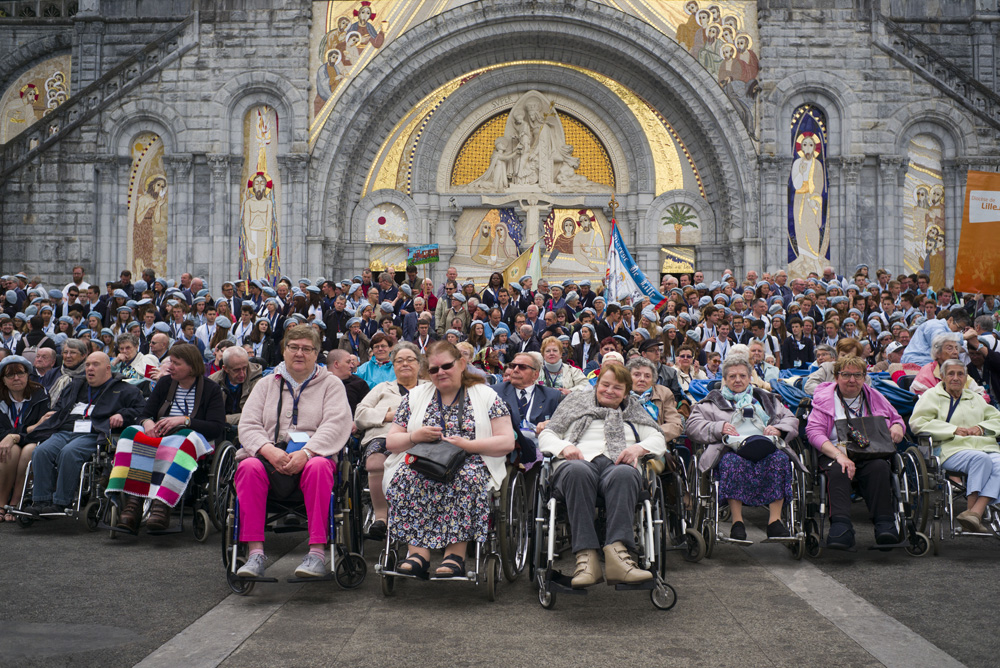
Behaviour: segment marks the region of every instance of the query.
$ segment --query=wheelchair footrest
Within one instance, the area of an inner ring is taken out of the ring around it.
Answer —
[[[620,591],[652,590],[656,588],[657,584],[654,578],[645,582],[632,584],[626,583],[619,583],[615,585],[615,590]]]
[[[335,579],[333,573],[326,573],[326,575],[314,577],[291,577],[287,578],[286,582],[291,583],[301,583],[314,582],[331,581]]]
[[[718,542],[733,544],[741,546],[749,546],[754,544],[754,542],[749,540],[740,540],[731,538],[727,536],[718,536],[717,538]]]
[[[98,524],[98,530],[109,530],[118,533],[136,536],[138,535],[138,531],[132,531],[128,529],[116,526],[110,525],[103,521]]]
[[[766,538],[760,542],[763,544],[765,543],[792,544],[796,543],[800,540],[801,536],[789,536],[785,537],[776,537]]]
[[[178,523],[176,526],[171,526],[164,530],[149,530],[147,527],[146,533],[149,535],[166,535],[180,533],[183,531],[182,523]]]
[[[877,550],[886,550],[904,548],[911,547],[911,542],[907,541],[901,541],[903,542],[884,544],[875,544],[868,547],[868,551]]]
[[[547,588],[555,591],[559,593],[574,595],[587,595],[587,589],[572,588],[572,578],[557,571],[552,571],[550,576],[546,581]]]
[[[242,578],[234,575],[234,579],[238,582],[249,583],[276,583],[280,581],[276,578],[271,577],[249,578]]]

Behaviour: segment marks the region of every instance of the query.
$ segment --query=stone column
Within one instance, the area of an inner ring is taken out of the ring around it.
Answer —
[[[903,256],[902,223],[898,201],[898,174],[905,160],[900,156],[884,156],[879,156],[879,228],[887,232],[881,239],[880,248],[881,264],[895,274],[903,270]]]
[[[782,185],[787,178],[791,163],[789,158],[773,155],[761,155],[758,160],[761,183],[760,212],[760,220],[757,228],[757,239],[749,238],[745,240],[747,244],[755,243],[756,257],[751,257],[749,246],[746,251],[744,271],[751,269],[766,271],[773,267],[787,267],[787,194]]]
[[[290,276],[294,275],[293,280],[297,280],[300,275],[312,278],[321,274],[323,269],[321,257],[311,257],[320,254],[322,235],[320,231],[321,221],[310,221],[308,215],[305,176],[309,155],[295,153],[278,157],[279,167],[282,173],[283,203],[279,225],[279,247],[281,274]]]
[[[839,219],[836,228],[841,238],[836,247],[839,252],[831,253],[831,263],[836,267],[845,267],[845,259],[858,258],[856,263],[874,261],[876,231],[874,226],[866,225],[858,213],[858,202],[860,198],[858,182],[864,156],[849,155],[840,157],[839,169],[842,179],[842,196],[839,211]],[[828,220],[828,225],[835,218],[831,210]],[[835,248],[831,240],[830,249]]]
[[[229,184],[225,193],[224,199],[228,204],[228,213],[226,219],[226,226],[228,242],[228,254],[230,265],[230,276],[226,280],[236,280],[242,278],[239,274],[239,243],[241,231],[241,199],[243,191],[247,187],[242,175],[244,157],[240,155],[230,155],[225,157],[229,162]]]
[[[194,204],[193,200],[192,185],[190,177],[194,157],[190,154],[176,154],[163,156],[164,165],[167,172],[169,200],[169,227],[167,241],[167,276],[176,277],[188,269],[195,260],[193,226],[191,209]]]
[[[953,161],[944,161],[943,166],[943,183],[945,191],[945,244],[946,280],[948,285],[953,285],[965,199],[966,172],[972,167],[968,158],[960,157]]]
[[[211,251],[214,261],[211,265],[208,278],[209,286],[214,295],[221,287],[222,282],[233,279],[236,275],[232,267],[238,245],[238,237],[235,241],[229,229],[228,201],[226,195],[229,166],[229,157],[221,154],[210,154],[206,156],[210,171],[211,178],[210,191],[210,236]]]
[[[127,227],[117,225],[118,158],[112,155],[95,157],[94,166],[97,173],[97,185],[95,213],[94,275],[98,277],[109,276],[116,276],[125,265],[124,245],[127,239]]]

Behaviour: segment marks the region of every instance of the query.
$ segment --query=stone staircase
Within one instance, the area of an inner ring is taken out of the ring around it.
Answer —
[[[35,159],[87,121],[117,102],[124,96],[165,68],[175,62],[199,43],[199,13],[195,12],[73,96],[61,105],[0,147],[0,187],[12,175]]]
[[[873,8],[871,18],[872,43],[888,55],[925,79],[992,128],[996,133],[1000,133],[1000,96],[929,46]]]

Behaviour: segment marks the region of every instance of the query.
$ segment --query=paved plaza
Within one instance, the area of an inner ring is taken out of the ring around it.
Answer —
[[[692,565],[675,553],[668,556],[669,580],[678,591],[678,604],[667,613],[655,610],[645,592],[618,592],[599,584],[585,597],[561,596],[554,610],[542,609],[526,577],[501,588],[499,601],[489,604],[484,588],[462,583],[401,582],[392,598],[384,598],[373,571],[358,590],[342,591],[335,583],[258,585],[248,598],[231,595],[224,578],[217,532],[201,545],[190,534],[110,540],[105,532],[89,533],[81,522],[39,522],[26,530],[10,524],[0,525],[0,549],[9,567],[0,583],[0,664],[6,667],[101,666],[550,666],[907,666],[994,666],[1000,643],[988,618],[1000,591],[996,578],[1000,542],[968,539],[943,542],[941,555],[914,558],[902,551],[885,553],[866,549],[873,541],[855,505],[860,550],[854,554],[825,552],[819,559],[793,562],[786,549],[776,545],[718,546],[712,558]],[[306,549],[299,533],[269,539],[270,575],[289,577]],[[763,539],[763,515],[750,513],[750,539]],[[371,542],[366,555],[371,567],[378,551]]]

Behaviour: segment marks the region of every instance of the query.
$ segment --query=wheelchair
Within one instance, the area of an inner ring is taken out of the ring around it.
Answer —
[[[537,483],[534,514],[535,528],[532,543],[532,557],[530,573],[542,608],[554,609],[559,594],[583,596],[587,594],[587,589],[574,589],[571,585],[572,577],[557,570],[555,564],[560,554],[571,550],[568,521],[564,503],[556,497],[553,482],[554,467],[552,457],[545,455]],[[670,610],[677,602],[676,590],[666,582],[663,555],[667,540],[664,525],[664,498],[659,476],[663,469],[663,461],[656,456],[648,455],[641,458],[642,484],[637,501],[635,531],[639,567],[653,572],[653,580],[636,584],[619,583],[614,586],[617,591],[649,591],[652,604],[659,610]],[[599,497],[597,512],[598,537],[604,533],[604,503]]]
[[[348,543],[353,510],[343,502],[347,495],[347,486],[343,473],[347,456],[342,449],[337,459],[329,510],[328,545],[330,552],[329,573],[322,577],[288,578],[289,583],[335,581],[342,589],[355,589],[363,583],[367,574],[367,564],[362,555],[352,551]],[[228,586],[237,595],[249,595],[257,583],[275,583],[279,580],[273,577],[243,578],[236,574],[248,558],[247,544],[239,540],[239,503],[235,487],[235,451],[232,475],[223,480],[220,491],[225,499],[224,525],[221,534],[222,558]],[[287,499],[267,499],[265,515],[265,532],[284,533],[308,530],[308,520],[301,490],[297,490]]]
[[[695,526],[696,492],[691,481],[697,479],[690,467],[693,457],[690,446],[685,439],[681,438],[668,445],[668,451],[662,462],[658,460],[651,460],[650,465],[654,470],[661,469],[658,473],[663,505],[661,514],[664,522],[662,531],[661,552],[680,551],[685,560],[694,563],[699,562],[706,555],[706,544],[702,533]]]
[[[18,524],[24,528],[30,527],[34,522],[40,519],[47,520],[63,518],[84,519],[89,531],[98,531],[102,519],[110,503],[103,493],[113,465],[113,454],[118,434],[114,434],[97,443],[91,458],[82,465],[78,482],[76,500],[71,507],[60,513],[47,513],[36,517],[23,509],[30,505],[33,489],[33,461],[29,463],[25,473],[25,482],[17,506],[10,505],[4,506],[4,511],[14,515]]]
[[[464,577],[436,577],[432,572],[428,579],[432,581],[454,581],[485,585],[487,599],[492,602],[498,599],[501,580],[515,581],[527,564],[530,524],[531,476],[522,471],[517,463],[508,462],[505,477],[500,489],[491,491],[489,529],[485,543],[471,542],[468,549],[474,552],[474,569],[469,569]],[[415,575],[397,571],[395,566],[408,556],[406,543],[393,540],[391,523],[388,528],[384,547],[375,566],[375,572],[380,576],[382,594],[387,597],[394,594],[397,578],[422,579]]]
[[[163,535],[184,532],[185,509],[190,506],[192,513],[191,520],[194,538],[199,542],[206,542],[213,526],[220,532],[225,528],[226,508],[225,483],[235,475],[236,462],[235,457],[239,447],[231,441],[220,439],[211,456],[200,459],[187,488],[177,504],[172,510],[171,517],[177,516],[177,523],[171,522],[170,527],[162,531],[146,531],[151,535]],[[107,500],[98,528],[109,531],[109,538],[116,539],[122,534],[133,535],[139,534],[117,526],[122,508],[120,495]],[[146,498],[143,503],[140,527],[144,526],[153,500]]]
[[[692,458],[690,478],[697,481],[696,504],[694,526],[704,539],[706,557],[711,558],[718,543],[729,543],[742,546],[752,545],[754,541],[734,539],[721,530],[720,523],[730,520],[731,514],[728,506],[720,503],[720,481],[717,475],[717,468],[702,474],[697,464],[704,451],[696,453]],[[797,466],[795,461],[788,459],[792,478],[792,496],[783,502],[780,521],[787,527],[789,533],[788,537],[775,537],[765,538],[761,543],[776,543],[785,545],[790,551],[793,560],[801,560],[806,551],[807,533],[805,528],[806,504],[806,474]]]
[[[894,524],[901,541],[894,544],[871,545],[868,549],[886,551],[902,548],[912,556],[924,556],[933,548],[930,538],[926,533],[929,498],[924,460],[916,448],[910,447],[904,451],[899,451],[890,458],[891,473],[890,478]],[[805,502],[806,552],[810,557],[817,558],[822,554],[829,511],[827,484],[827,477],[819,464],[819,453],[808,441],[805,435],[805,426],[811,406],[810,399],[803,399],[796,412],[800,420],[800,434],[794,441],[793,448],[798,452],[808,472],[805,478],[804,496]]]
[[[956,502],[963,505],[966,494],[966,473],[948,470],[944,468],[929,434],[917,434],[917,446],[908,448],[902,455],[906,469],[907,482],[913,489],[915,513],[915,523],[921,531],[926,531],[928,524],[933,554],[938,556],[941,540],[959,537],[1000,538],[1000,509],[996,502],[987,506],[982,521],[992,531],[988,532],[972,532],[964,530],[956,521],[956,517],[961,510],[955,511]]]

